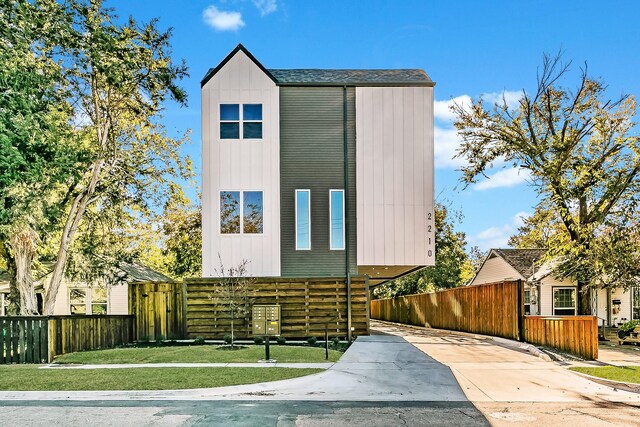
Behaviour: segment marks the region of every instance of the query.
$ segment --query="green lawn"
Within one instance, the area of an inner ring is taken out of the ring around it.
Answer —
[[[605,367],[574,367],[569,369],[578,372],[598,377],[615,381],[635,383],[640,383],[640,367],[636,366],[624,366],[620,367],[614,366],[607,366]]]
[[[265,357],[264,346],[251,346],[247,348],[238,350],[219,350],[216,346],[206,345],[196,346],[150,347],[146,348],[125,348],[72,353],[60,356],[55,359],[56,363],[93,364],[149,363],[209,363],[256,362]],[[293,346],[277,346],[270,346],[270,357],[280,362],[325,362],[325,350],[320,348]],[[343,353],[333,350],[329,350],[329,362],[336,362]]]
[[[94,369],[90,370],[58,368],[50,369],[40,369],[36,366],[16,365],[12,366],[0,366],[0,390],[13,391],[61,391],[94,390],[164,390],[218,387],[281,380],[319,373],[322,369],[290,368],[142,368],[120,369]]]

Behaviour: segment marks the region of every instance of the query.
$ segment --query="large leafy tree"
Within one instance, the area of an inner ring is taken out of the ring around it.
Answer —
[[[435,222],[436,234],[435,239],[436,259],[435,266],[429,267],[379,286],[373,291],[376,297],[383,298],[420,293],[441,289],[456,287],[462,284],[465,267],[468,263],[468,257],[465,251],[466,240],[465,233],[455,230],[455,224],[462,220],[461,214],[452,211],[442,204],[438,203],[435,207]]]
[[[88,166],[82,170],[82,181],[74,188],[73,197],[64,218],[53,270],[44,303],[45,314],[52,312],[72,244],[88,210],[92,208],[98,213],[112,209],[127,210],[134,206],[141,212],[149,211],[167,195],[167,179],[179,174],[187,176],[191,166],[180,157],[181,138],[176,139],[168,136],[160,121],[164,102],[171,99],[181,104],[186,104],[186,95],[176,82],[187,75],[185,63],[175,65],[171,58],[170,32],[159,31],[156,20],[142,25],[130,17],[124,24],[119,23],[112,11],[103,7],[101,0],[71,1],[67,11],[73,18],[72,32],[66,43],[65,74],[68,92],[76,96],[72,101],[78,131],[87,135],[85,142],[90,155]]]
[[[201,210],[200,206],[192,203],[179,186],[173,184],[170,197],[166,203],[162,220],[164,239],[162,246],[168,273],[176,278],[197,277],[201,275],[202,251],[202,229]]]
[[[11,297],[11,311],[15,314],[32,315],[38,312],[33,284],[32,265],[40,241],[57,228],[61,209],[69,201],[69,190],[80,180],[79,170],[86,158],[86,153],[70,125],[73,112],[65,93],[59,42],[69,33],[70,22],[62,7],[55,0],[15,1],[0,0],[0,124],[0,246],[0,255],[12,276]]]
[[[533,93],[524,92],[516,108],[511,108],[506,101],[488,105],[481,98],[469,106],[457,104],[452,107],[456,117],[455,125],[462,139],[459,155],[467,161],[467,166],[463,167],[463,183],[472,184],[493,165],[499,162],[528,170],[540,197],[557,217],[567,237],[566,242],[550,247],[550,255],[560,260],[557,271],[561,277],[570,277],[577,281],[579,292],[578,313],[588,314],[590,310],[588,290],[599,282],[601,274],[593,264],[596,239],[603,229],[625,227],[636,213],[639,193],[640,153],[640,139],[635,132],[634,118],[636,111],[635,97],[626,95],[614,100],[607,98],[606,86],[602,81],[589,77],[585,66],[579,78],[577,86],[573,91],[562,84],[570,67],[559,54],[554,57],[545,55],[537,80],[537,87]]]

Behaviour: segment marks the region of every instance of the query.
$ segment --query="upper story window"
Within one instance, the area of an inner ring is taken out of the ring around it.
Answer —
[[[330,238],[330,250],[345,250],[345,220],[344,197],[344,190],[330,190]]]
[[[263,214],[263,191],[220,191],[220,230],[221,234],[262,234],[264,221]]]
[[[220,139],[262,139],[263,130],[262,115],[262,104],[220,104]]]
[[[310,190],[296,190],[295,195],[295,213],[296,235],[296,250],[311,250],[311,237],[310,233],[311,229],[310,224],[311,220],[310,205]]]

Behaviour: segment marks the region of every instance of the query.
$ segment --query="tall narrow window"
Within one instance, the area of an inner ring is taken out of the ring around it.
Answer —
[[[70,314],[87,314],[86,295],[86,289],[82,288],[69,288],[69,294]]]
[[[243,139],[262,139],[262,104],[243,104]]]
[[[95,286],[91,288],[91,293],[92,297],[91,302],[91,314],[107,314],[107,288]]]
[[[636,286],[631,288],[632,300],[632,320],[640,320],[640,286]]]
[[[524,305],[525,315],[530,315],[531,313],[531,291],[529,290],[524,290]]]
[[[223,234],[240,234],[240,191],[222,191],[220,194],[220,232]]]
[[[344,190],[330,190],[330,250],[345,250],[345,225],[344,194]]]
[[[240,139],[240,113],[239,104],[220,104],[220,139]]]
[[[310,224],[311,220],[310,215],[310,190],[296,190],[295,211],[296,235],[296,250],[311,250],[311,238],[310,233],[311,229]]]
[[[246,234],[263,234],[263,193],[260,191],[245,191],[243,194],[243,232]]]

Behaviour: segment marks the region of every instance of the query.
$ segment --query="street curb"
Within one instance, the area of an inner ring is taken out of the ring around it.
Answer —
[[[605,379],[569,369],[567,369],[568,371],[583,377],[599,384],[607,386],[612,388],[615,390],[621,390],[630,392],[640,394],[640,384],[636,383],[628,383]]]
[[[404,324],[394,322],[384,321],[376,319],[371,319],[381,323],[405,327],[421,330],[431,329],[437,331],[445,331],[448,333],[457,334],[463,336],[470,336],[478,338],[487,339],[494,341],[498,345],[515,351],[526,352],[543,360],[549,362],[553,362],[550,356],[532,344],[524,342],[520,342],[501,337],[498,337],[474,333],[444,329],[434,328],[430,327]]]

